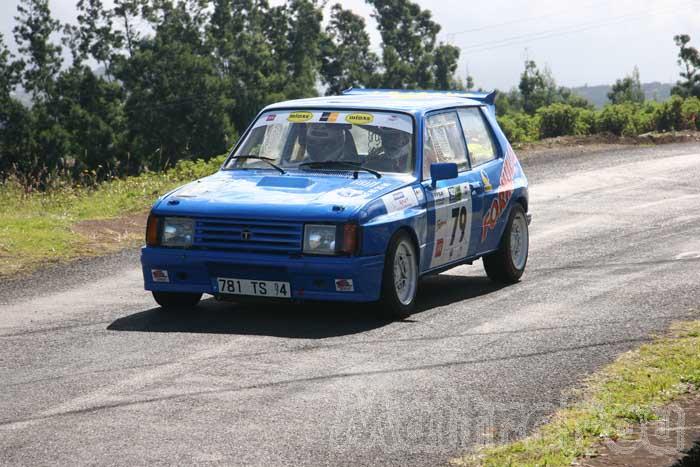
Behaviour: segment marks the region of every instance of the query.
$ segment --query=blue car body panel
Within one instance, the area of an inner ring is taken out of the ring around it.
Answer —
[[[436,273],[474,260],[498,248],[511,207],[517,202],[528,208],[528,183],[515,154],[496,121],[492,94],[471,93],[411,92],[384,90],[351,90],[344,95],[283,102],[268,106],[261,112],[289,110],[324,110],[391,111],[410,115],[414,123],[415,171],[411,174],[384,174],[379,180],[369,173],[347,174],[298,171],[283,174],[267,169],[222,170],[212,175],[185,185],[160,198],[152,208],[152,215],[195,218],[197,233],[192,248],[143,247],[141,256],[145,288],[152,291],[218,294],[217,277],[289,282],[294,299],[372,302],[380,298],[386,250],[393,235],[402,228],[409,232],[420,251],[419,268],[421,275]],[[498,158],[475,168],[468,167],[451,180],[423,180],[423,144],[426,116],[463,107],[478,107],[487,122],[498,150]],[[304,224],[338,224],[355,223],[359,229],[359,251],[353,256],[316,256],[303,254]],[[244,227],[252,231],[256,239],[270,239],[259,244],[231,239],[231,232],[237,233]],[[454,224],[445,225],[445,217],[456,222],[469,221],[461,235]],[[351,281],[353,290],[340,290],[335,282],[339,279]],[[451,234],[453,242],[457,234],[462,242],[456,250],[445,245]],[[167,270],[168,281],[156,280],[153,270]],[[226,241],[226,248],[217,248],[217,231]]]

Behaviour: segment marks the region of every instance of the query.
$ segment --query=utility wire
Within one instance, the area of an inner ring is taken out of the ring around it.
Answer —
[[[611,18],[604,21],[599,21],[586,23],[570,28],[563,29],[561,28],[520,35],[492,41],[488,41],[468,46],[461,47],[462,52],[476,53],[495,49],[523,42],[539,40],[586,31],[633,20],[642,19],[647,17],[652,13],[657,14],[661,14],[674,12],[684,7],[700,3],[700,0],[694,0],[689,3],[685,3],[673,6],[672,8],[652,9],[642,13],[629,14]]]
[[[541,15],[515,19],[499,23],[495,23],[473,28],[463,30],[454,32],[443,32],[447,36],[455,36],[457,35],[487,30],[515,24],[520,24],[526,22],[554,17],[559,16],[565,13],[570,13],[572,9],[566,9]],[[609,4],[608,0],[603,1],[599,1],[586,4],[582,6],[587,9],[591,7],[607,4]]]

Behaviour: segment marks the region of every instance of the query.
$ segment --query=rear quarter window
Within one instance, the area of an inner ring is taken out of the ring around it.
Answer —
[[[478,166],[495,159],[498,154],[497,147],[493,139],[492,133],[482,113],[478,107],[459,109],[458,113],[473,166]]]

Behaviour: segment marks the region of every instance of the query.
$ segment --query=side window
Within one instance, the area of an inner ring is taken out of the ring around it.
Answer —
[[[477,166],[493,160],[497,157],[498,152],[491,133],[483,116],[478,108],[469,108],[459,109],[459,116],[473,166]]]
[[[433,163],[439,163],[452,162],[457,163],[461,170],[467,169],[468,165],[464,143],[457,115],[454,111],[430,116],[426,120],[423,154],[423,179],[430,179],[430,165]]]

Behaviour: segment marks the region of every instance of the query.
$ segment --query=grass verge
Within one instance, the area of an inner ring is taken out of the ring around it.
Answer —
[[[556,413],[549,422],[540,427],[532,436],[510,444],[486,447],[478,452],[453,461],[455,465],[504,466],[570,466],[576,459],[592,452],[602,439],[619,439],[630,425],[655,420],[654,409],[666,404],[682,394],[700,389],[700,320],[674,324],[669,334],[626,354],[590,378],[581,401]]]
[[[158,196],[183,183],[215,172],[224,160],[223,156],[207,161],[182,161],[174,168],[162,173],[147,173],[137,176],[105,182],[94,188],[70,186],[41,193],[25,193],[17,184],[10,182],[0,185],[0,278],[31,270],[49,263],[108,252],[126,246],[140,242],[143,236],[141,231],[116,232],[107,241],[103,235],[99,243],[90,240],[84,229],[75,229],[80,222],[113,219],[145,212]]]

